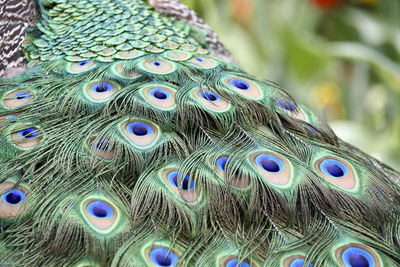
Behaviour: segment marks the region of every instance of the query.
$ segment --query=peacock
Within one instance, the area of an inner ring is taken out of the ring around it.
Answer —
[[[0,0],[0,69],[3,77],[0,81],[0,266],[152,266],[247,267],[276,266],[289,267],[312,266],[383,267],[400,266],[400,173],[338,138],[327,123],[273,82],[250,75],[241,69],[210,27],[191,10],[177,0],[75,0]]]

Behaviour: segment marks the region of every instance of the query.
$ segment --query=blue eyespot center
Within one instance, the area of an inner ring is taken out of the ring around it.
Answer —
[[[109,141],[103,140],[99,140],[96,144],[93,140],[91,144],[94,149],[101,151],[106,151],[110,148],[110,144],[111,145]]]
[[[262,161],[262,165],[264,169],[270,172],[279,172],[280,169],[278,163],[277,163],[272,159],[265,159]]]
[[[194,58],[197,60],[195,61],[201,62],[205,61],[201,58],[199,57]]]
[[[250,267],[250,265],[246,262],[242,262],[239,264],[238,265],[238,260],[236,259],[232,259],[227,262],[226,261],[225,267]]]
[[[291,262],[289,267],[303,267],[304,263],[304,259],[296,258],[298,259],[295,259]],[[314,266],[311,263],[307,266],[310,267]]]
[[[20,190],[16,189],[12,189],[10,190],[9,190],[4,193],[3,192],[2,198],[3,202],[4,202],[11,205],[16,205],[20,203],[24,200],[26,196],[24,192]]]
[[[189,191],[193,190],[195,186],[194,181],[193,179],[192,179],[187,175],[183,178],[182,183],[182,189],[185,191]],[[179,188],[177,180],[178,175],[178,171],[172,171],[167,175],[169,183],[173,185],[174,187]]]
[[[104,82],[99,82],[101,83],[96,83],[91,86],[91,90],[97,93],[102,93],[111,91],[115,88],[114,87],[112,84]]]
[[[243,90],[248,90],[250,87],[249,83],[243,80],[239,79],[232,79],[230,82],[230,84],[238,89]]]
[[[209,101],[213,102],[221,98],[215,93],[208,90],[203,90],[199,92],[200,97],[201,97],[206,100]]]
[[[18,131],[18,134],[19,136],[24,138],[25,139],[31,139],[36,137],[40,134],[39,133],[35,128],[29,128],[25,129]]]
[[[342,177],[344,174],[343,170],[336,164],[333,164],[329,166],[328,165],[327,169],[329,173],[333,176],[338,177]]]
[[[225,166],[228,158],[225,156],[218,158],[216,162],[218,168],[221,172],[225,172]]]
[[[30,96],[29,92],[25,91],[21,91],[23,92],[19,92],[15,94],[15,99],[19,100],[28,99]]]
[[[323,173],[329,177],[338,178],[345,176],[348,172],[348,170],[346,166],[341,162],[337,160],[328,158],[328,159],[323,160],[320,165],[320,167]]]
[[[106,203],[102,201],[98,200],[88,203],[87,210],[90,215],[99,218],[109,218],[113,217],[114,213],[113,209]]]
[[[147,134],[147,129],[145,127],[139,126],[134,126],[133,128],[133,132],[134,134],[139,136],[143,136]]]
[[[185,190],[193,190],[194,186],[194,180],[189,177],[190,176],[185,176],[182,182],[182,189]]]
[[[281,100],[277,99],[275,102],[277,106],[281,108],[290,112],[295,112],[297,110],[295,106],[289,102],[290,101],[285,100],[282,102]]]
[[[153,61],[152,64],[153,65],[157,67],[159,67],[163,65],[163,62],[161,61],[155,60],[157,61]]]
[[[273,173],[278,173],[282,171],[285,167],[283,161],[277,157],[270,154],[263,154],[265,153],[258,155],[255,160],[258,166],[262,169],[268,172]]]
[[[171,97],[171,93],[166,90],[162,88],[154,88],[148,93],[157,99],[162,100],[169,99]]]
[[[160,91],[158,91],[154,93],[154,96],[159,99],[166,99],[167,97],[168,96],[164,93]]]
[[[18,119],[18,116],[12,115],[8,116],[5,118],[9,121],[16,120]]]
[[[367,259],[363,256],[361,255],[357,255],[359,256],[350,256],[350,260],[349,261],[352,267],[368,267],[370,266]]]
[[[167,250],[166,248],[159,247],[151,250],[150,255],[150,259],[153,264],[154,265],[158,267],[171,266],[175,266],[175,265],[178,260],[178,258],[176,254]]]
[[[146,123],[138,121],[127,124],[127,128],[128,132],[137,136],[144,136],[153,134],[154,131],[153,130],[150,125],[146,124]]]
[[[356,247],[350,247],[346,249],[345,249],[342,254],[342,259],[345,264],[345,266],[354,267],[370,267],[375,266],[375,261],[373,257],[370,253],[363,249]]]
[[[78,63],[79,66],[83,66],[89,64],[89,61],[85,60],[86,61],[82,61]]]

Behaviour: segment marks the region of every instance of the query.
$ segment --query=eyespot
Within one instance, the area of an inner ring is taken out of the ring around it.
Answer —
[[[324,174],[330,177],[335,178],[339,178],[345,176],[348,172],[347,167],[342,163],[334,159],[326,159],[321,162],[320,167]]]
[[[224,173],[225,171],[225,166],[228,159],[228,157],[224,156],[222,156],[218,158],[216,163],[218,168],[221,173]]]
[[[121,62],[117,63],[112,66],[112,71],[118,76],[127,79],[136,79],[142,75],[139,74],[141,73],[136,70],[127,70],[125,67],[127,63],[128,62]]]
[[[247,98],[252,99],[259,99],[263,97],[263,95],[262,91],[257,84],[247,79],[239,77],[229,77],[224,79],[224,82],[227,87],[233,90],[239,94]]]
[[[13,123],[17,121],[19,119],[18,115],[20,114],[18,113],[11,113],[13,114],[9,114],[1,116],[0,117],[0,132],[4,130],[7,126],[7,124]]]
[[[106,82],[96,81],[98,82],[93,82],[86,86],[85,90],[87,97],[91,100],[95,102],[102,102],[107,100],[116,92],[118,87],[115,83],[111,82]]]
[[[141,92],[142,94],[149,104],[153,105],[158,108],[162,110],[170,110],[174,108],[175,108],[175,95],[176,91],[172,88],[167,86],[161,85],[160,86],[154,85],[156,86],[148,86],[142,89]]]
[[[237,259],[232,259],[228,261],[225,265],[225,267],[250,267],[250,265],[246,262],[241,262],[240,265]]]
[[[94,92],[98,93],[102,93],[107,92],[113,90],[113,86],[111,84],[107,83],[97,83],[93,85],[92,84],[91,90]]]
[[[5,107],[10,108],[14,108],[22,106],[33,100],[34,96],[33,92],[29,90],[21,89],[20,89],[7,94],[3,99],[3,103]]]
[[[155,98],[160,100],[164,100],[170,98],[171,96],[171,94],[170,93],[159,88],[154,88],[154,89],[150,91],[150,94]]]
[[[94,61],[90,60],[81,60],[83,61],[75,62],[69,62],[67,65],[67,71],[74,74],[81,73],[89,70],[94,68],[95,66]]]
[[[153,134],[153,129],[148,124],[141,122],[132,122],[127,126],[127,130],[132,134],[136,136],[144,136]]]
[[[110,228],[117,223],[118,216],[118,212],[115,206],[109,202],[105,201],[105,200],[93,198],[94,199],[89,199],[83,202],[82,207],[84,216],[87,221],[95,230],[99,231],[106,230]]]
[[[6,119],[8,121],[14,121],[18,119],[18,116],[14,115],[9,115],[11,116],[7,116]]]
[[[283,161],[277,157],[274,156],[270,154],[261,154],[256,157],[256,161],[257,165],[265,171],[272,173],[279,173],[284,170],[285,167]]]
[[[29,93],[26,91],[21,91],[23,92],[19,92],[15,94],[15,99],[17,100],[21,100],[28,99],[29,97]]]
[[[320,174],[327,180],[337,186],[343,189],[350,190],[356,188],[356,178],[353,170],[349,164],[343,160],[337,157],[333,156],[327,156],[316,160],[315,167]]]
[[[164,57],[171,60],[176,61],[185,61],[189,60],[192,56],[192,54],[186,52],[180,51],[166,51],[168,52],[164,53]]]
[[[287,185],[290,181],[290,166],[288,161],[282,156],[275,153],[269,152],[257,152],[250,155],[250,161],[255,169],[263,176],[266,180],[274,185],[281,186]]]
[[[127,122],[122,125],[122,131],[124,134],[131,142],[136,148],[141,149],[145,149],[150,147],[156,144],[160,134],[160,129],[152,123],[145,121],[136,120]]]
[[[27,139],[31,139],[36,137],[39,136],[39,132],[34,128],[28,128],[18,131],[18,135],[22,138]]]
[[[175,71],[177,67],[176,67],[175,63],[162,59],[148,59],[142,62],[137,66],[141,69],[148,72],[156,74],[163,74],[161,75],[169,74]]]
[[[223,178],[226,182],[232,186],[242,189],[248,187],[250,183],[249,177],[244,176],[239,173],[237,173],[231,177],[227,177],[226,170],[225,171],[226,167],[229,157],[225,155],[219,156],[216,162],[216,167],[215,169],[219,176]]]
[[[213,102],[219,100],[220,98],[217,94],[212,92],[208,90],[201,90],[199,94],[199,96],[205,100]]]
[[[293,260],[289,266],[292,267],[303,267],[304,263],[304,259],[295,259],[294,262]],[[307,266],[311,267],[314,265],[310,264]]]
[[[176,266],[177,260],[178,262],[179,255],[173,251],[172,251],[165,247],[161,246],[154,246],[151,248],[147,248],[146,251],[146,257],[151,267],[161,267]]]
[[[11,205],[16,205],[20,203],[24,200],[26,196],[24,192],[20,190],[16,189],[12,189],[2,194],[2,199],[4,203]]]
[[[187,175],[183,178],[182,182],[179,186],[177,180],[178,175],[178,171],[172,171],[167,175],[168,177],[168,182],[173,186],[179,189],[180,188],[182,188],[182,190],[193,190],[195,186],[194,184],[194,180],[192,179]]]
[[[294,255],[285,259],[283,263],[283,267],[302,267],[304,266],[305,258],[304,256],[298,255]],[[313,264],[310,263],[308,266],[309,267],[313,267]]]
[[[230,255],[223,258],[219,261],[219,266],[222,267],[250,267],[250,265],[247,260],[244,260],[239,263],[238,257],[234,255]]]
[[[0,192],[1,196],[0,209],[0,217],[5,218],[13,218],[25,214],[29,209],[29,202],[27,202],[27,197],[28,191],[25,187],[21,186],[15,186],[15,184],[11,182],[5,182],[0,184]]]
[[[17,146],[21,148],[29,148],[35,146],[42,138],[40,131],[36,128],[32,126],[24,125],[20,125],[12,130],[11,137],[11,141]]]
[[[98,140],[97,137],[91,137],[88,143],[88,147],[92,154],[102,158],[106,160],[109,160],[113,158],[115,154],[114,147],[114,142],[110,140],[106,139],[102,139]]]
[[[202,88],[197,88],[199,89],[195,89],[192,93],[193,98],[199,102],[203,107],[211,111],[218,112],[224,112],[228,110],[231,106],[229,102],[224,98],[220,96],[216,93],[210,90]]]
[[[379,267],[382,265],[378,256],[373,250],[363,244],[351,243],[340,247],[336,250],[336,259],[340,262],[341,266],[352,267],[371,267],[369,266]]]
[[[99,218],[109,218],[113,217],[114,213],[113,209],[106,203],[102,201],[93,201],[89,203],[87,207],[88,214],[94,217]]]
[[[171,190],[179,197],[183,199],[184,201],[188,202],[192,202],[196,201],[199,197],[200,188],[195,183],[194,179],[187,175],[183,177],[182,181],[178,182],[179,171],[178,168],[167,168],[162,171],[161,175],[165,183],[169,188]]]
[[[244,80],[240,79],[231,79],[230,82],[231,85],[236,88],[240,90],[246,90],[250,89],[250,84]]]
[[[198,67],[205,69],[211,69],[216,67],[219,65],[215,61],[204,56],[199,55],[194,57],[190,60],[190,62]]]
[[[305,116],[303,112],[288,100],[281,100],[277,99],[275,102],[276,106],[277,106],[282,110],[289,113],[290,114],[294,117],[300,120],[305,120]]]
[[[19,113],[12,113],[10,114],[5,115],[1,116],[0,117],[0,124],[3,124],[5,122],[13,122],[19,119]]]

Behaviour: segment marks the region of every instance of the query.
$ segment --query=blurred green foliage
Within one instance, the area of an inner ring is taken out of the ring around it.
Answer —
[[[344,1],[334,9],[328,10],[320,8],[317,4],[318,0],[182,0],[208,22],[242,67],[247,72],[275,81],[292,93],[301,102],[309,106],[328,121],[338,136],[400,170],[400,1],[390,0],[360,0]]]

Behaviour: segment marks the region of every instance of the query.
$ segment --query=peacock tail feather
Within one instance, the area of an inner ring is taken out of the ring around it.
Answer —
[[[38,0],[36,4],[41,16],[35,27],[30,28],[23,44],[27,70],[13,77],[0,79],[0,228],[0,266],[239,266],[243,267],[280,266],[286,267],[313,266],[383,267],[400,265],[400,177],[399,173],[339,139],[325,122],[274,83],[248,74],[218,53],[222,48],[209,38],[213,33],[200,34],[199,25],[165,10],[161,14],[140,0]],[[169,6],[162,0],[163,9]]]

